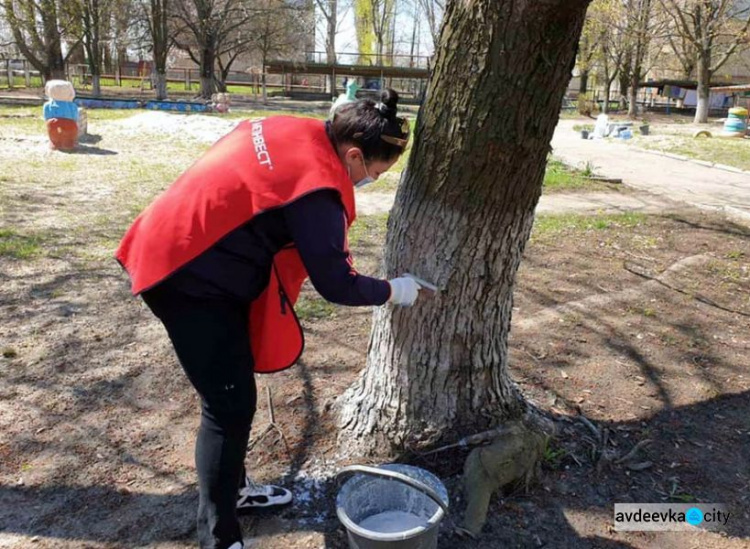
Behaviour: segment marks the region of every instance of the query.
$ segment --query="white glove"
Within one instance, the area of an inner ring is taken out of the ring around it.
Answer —
[[[421,287],[414,279],[407,277],[399,277],[389,281],[391,288],[391,294],[388,301],[396,305],[405,306],[412,306],[417,298]]]

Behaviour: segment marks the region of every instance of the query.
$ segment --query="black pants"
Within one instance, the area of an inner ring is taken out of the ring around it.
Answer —
[[[256,407],[256,390],[248,331],[248,304],[237,302],[194,298],[170,289],[168,282],[142,294],[143,299],[165,326],[182,367],[202,400],[201,420],[196,442],[195,457],[199,485],[198,534],[201,549],[225,549],[242,538],[236,512],[238,490],[244,473],[244,462],[251,425]]]

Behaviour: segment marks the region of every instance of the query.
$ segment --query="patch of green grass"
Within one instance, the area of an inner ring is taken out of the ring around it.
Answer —
[[[379,235],[384,235],[386,231],[389,213],[382,213],[382,214],[359,216],[349,231],[348,236],[350,246],[355,246],[365,241],[373,241]]]
[[[10,229],[0,229],[0,257],[10,257],[16,259],[28,259],[38,254],[40,250],[41,241],[38,237],[22,235]]]
[[[42,134],[46,133],[45,123],[43,119],[42,110],[41,106],[36,107],[24,106],[0,106],[0,135],[14,136],[19,135],[38,134]]]
[[[410,137],[409,142],[405,151],[399,158],[395,165],[391,169],[391,171],[396,172],[402,172],[406,168],[411,152],[412,146],[414,141],[414,137],[416,125],[416,118],[409,118],[410,128]]]
[[[247,119],[277,116],[290,116],[319,119],[323,120],[327,118],[327,114],[322,112],[305,111],[275,110],[246,110],[242,109],[238,110],[232,109],[227,113],[207,113],[205,115],[225,119]]]
[[[595,125],[593,124],[577,124],[573,125],[573,131],[578,132],[580,132],[584,130],[591,132],[593,132]]]
[[[537,238],[570,232],[591,231],[632,228],[642,224],[646,221],[646,215],[638,213],[629,212],[620,214],[590,215],[581,214],[543,215],[537,216],[532,231],[532,237]]]
[[[564,190],[579,189],[585,187],[591,187],[594,183],[589,180],[578,170],[571,168],[558,159],[550,158],[547,164],[544,181],[544,190]]]
[[[696,138],[684,135],[670,135],[669,140],[660,140],[654,139],[650,136],[640,136],[632,140],[632,144],[646,149],[663,151],[696,159],[730,166],[744,170],[750,170],[750,140],[735,138]],[[716,130],[711,128],[712,133]]]
[[[43,82],[41,76],[35,76],[31,75],[29,83],[30,84],[29,89],[38,88],[43,87]],[[26,88],[26,81],[25,76],[13,76],[13,88]],[[4,73],[0,79],[0,86],[7,87],[8,80],[6,75]]]
[[[548,441],[545,447],[544,452],[542,458],[545,463],[550,467],[554,469],[558,467],[567,454],[566,450],[562,448],[553,448]]]
[[[89,122],[94,121],[106,121],[127,119],[138,113],[143,111],[139,109],[114,109],[98,108],[96,109],[86,109],[86,111]]]
[[[310,298],[303,296],[301,296],[295,305],[294,309],[298,317],[302,320],[316,320],[330,317],[334,314],[336,309],[334,305],[321,298]]]

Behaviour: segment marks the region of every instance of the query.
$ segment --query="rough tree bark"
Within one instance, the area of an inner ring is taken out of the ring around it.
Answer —
[[[209,99],[216,91],[215,64],[216,62],[216,51],[213,45],[215,42],[209,39],[200,52],[200,71],[201,93],[201,98]]]
[[[574,64],[576,48],[589,0],[463,0],[448,3],[430,89],[420,115],[413,151],[389,221],[385,260],[388,278],[410,272],[436,283],[442,291],[431,299],[422,298],[413,308],[379,307],[375,313],[366,367],[357,383],[340,398],[340,445],[351,453],[395,455],[405,448],[423,447],[487,428],[522,413],[527,405],[508,374],[508,343],[515,276],[530,232],[541,189],[550,143]]]

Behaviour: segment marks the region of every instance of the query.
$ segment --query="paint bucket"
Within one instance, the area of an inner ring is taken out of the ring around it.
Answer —
[[[346,467],[338,473],[339,477],[345,474],[355,473],[340,489],[336,499],[337,516],[348,532],[349,549],[436,549],[440,522],[448,511],[448,495],[445,486],[434,474],[417,467],[400,464],[387,464],[379,467],[355,466]]]
[[[582,139],[588,139],[589,135],[589,131],[587,130],[581,130],[581,135]]]

